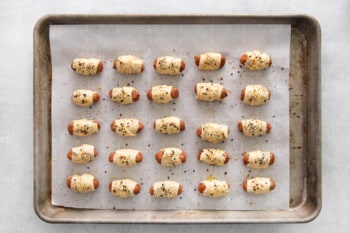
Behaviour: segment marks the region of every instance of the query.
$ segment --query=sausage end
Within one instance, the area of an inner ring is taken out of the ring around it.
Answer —
[[[132,100],[133,102],[138,101],[140,96],[138,91],[137,90],[133,90],[131,94],[132,94]]]
[[[202,127],[198,127],[200,128],[197,128],[196,133],[198,137],[201,137],[202,133]]]
[[[141,189],[141,185],[140,184],[136,184],[134,188],[133,193],[136,195],[140,193]]]
[[[200,182],[198,186],[198,190],[201,194],[202,193],[205,191],[206,187],[202,182],[201,183]]]
[[[240,132],[243,132],[243,126],[241,120],[240,123],[239,121],[237,125]]]
[[[246,54],[243,54],[240,58],[240,63],[244,65],[247,59],[248,58]]]
[[[270,152],[270,160],[269,165],[270,165],[274,164],[275,158],[275,154],[272,152]]]
[[[173,99],[178,97],[179,95],[179,91],[176,87],[172,87],[171,92],[171,96]]]
[[[68,131],[70,135],[73,135],[73,131],[74,123],[72,122],[70,122],[67,128]]]
[[[109,160],[112,164],[113,162],[115,153],[113,152],[112,151],[109,155]]]
[[[147,91],[147,98],[151,101],[153,101],[152,90],[153,89],[151,89]]]
[[[247,181],[244,181],[242,185],[243,188],[246,192],[247,190]]]
[[[67,153],[67,158],[70,160],[72,160],[72,150],[69,150]]]
[[[195,65],[198,66],[199,66],[200,59],[200,55],[196,55],[194,58],[195,61]]]
[[[270,178],[270,190],[274,190],[276,185],[273,179]]]
[[[182,120],[180,120],[180,131],[184,131],[185,129],[185,122]]]
[[[138,163],[142,162],[143,157],[141,152],[139,152],[136,156],[135,160],[137,164]]]

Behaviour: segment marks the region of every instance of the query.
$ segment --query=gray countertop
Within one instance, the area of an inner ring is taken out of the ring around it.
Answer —
[[[155,1],[129,0],[109,1],[105,0],[95,1],[90,0],[78,1],[51,1],[39,0],[34,2],[22,0],[15,1],[3,0],[0,4],[0,39],[2,46],[0,67],[1,67],[0,89],[3,97],[0,99],[1,117],[0,145],[3,151],[0,164],[0,232],[140,232],[198,232],[209,231],[262,232],[294,232],[298,231],[319,232],[347,232],[350,225],[347,220],[350,213],[350,205],[348,199],[350,195],[350,163],[348,159],[347,148],[350,112],[349,106],[345,101],[350,99],[350,92],[346,91],[350,84],[350,80],[347,76],[348,64],[348,52],[350,45],[350,1],[344,0],[329,1],[321,0],[306,1],[302,0],[280,1],[267,0],[247,1],[211,1],[207,0],[191,1]],[[53,13],[67,14],[71,13],[110,14],[271,14],[305,14],[313,16],[320,22],[322,32],[322,164],[323,207],[319,216],[312,223],[300,224],[277,224],[265,225],[261,224],[247,225],[243,224],[191,225],[124,224],[120,225],[104,224],[48,224],[39,219],[34,212],[33,203],[33,64],[33,28],[38,19],[44,15]]]

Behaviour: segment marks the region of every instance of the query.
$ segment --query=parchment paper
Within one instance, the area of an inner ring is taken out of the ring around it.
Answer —
[[[50,40],[53,70],[52,85],[52,204],[66,207],[102,209],[133,209],[137,210],[174,209],[240,210],[266,210],[287,209],[289,205],[289,96],[288,91],[290,43],[290,25],[77,25],[57,26],[50,26]],[[229,96],[222,102],[207,103],[196,101],[193,90],[195,83],[204,82],[221,82],[229,92]],[[248,84],[261,84],[272,91],[271,101],[267,105],[253,107],[242,104],[240,100],[240,90]],[[196,135],[196,130],[201,124],[212,122],[227,124],[230,129],[229,139],[216,145],[201,141]],[[263,71],[249,71],[239,66],[239,58],[243,53],[254,49],[263,50],[272,56],[273,66]],[[166,76],[157,74],[152,66],[155,57],[169,55],[183,58],[186,63],[186,70],[180,76]],[[197,189],[198,183],[210,175],[230,183],[231,189],[229,196],[221,198],[210,198],[201,196]],[[275,164],[264,170],[255,170],[245,167],[242,162],[242,152],[257,150],[274,151],[276,157]],[[123,199],[112,196],[108,190],[108,184],[112,179],[132,178],[143,186],[140,194],[130,199]],[[237,130],[237,122],[249,118],[261,118],[271,123],[272,129],[271,134],[256,138],[246,138]],[[113,60],[119,56],[128,54],[138,56],[144,60],[145,70],[142,74],[128,76],[117,73],[112,67]],[[179,167],[169,168],[161,167],[154,158],[155,153],[162,148],[171,146],[178,147],[187,152],[187,162]],[[84,194],[75,193],[66,187],[66,180],[69,175],[91,173],[99,180],[100,186],[95,192]],[[143,162],[133,167],[119,168],[108,161],[109,152],[123,148],[132,148],[140,150],[143,154]],[[124,138],[117,135],[109,129],[113,119],[136,117],[145,125],[144,130],[134,138]],[[88,57],[99,58],[104,61],[104,69],[102,73],[91,77],[82,76],[73,72],[70,67],[71,60],[78,57]],[[152,103],[147,99],[146,92],[150,87],[161,84],[174,85],[180,89],[180,97],[167,105]],[[68,135],[67,126],[70,121],[81,118],[95,119],[101,122],[100,132],[96,135],[80,138]],[[151,197],[148,190],[154,182],[169,179],[182,183],[183,192],[179,197],[172,199],[164,199]],[[276,189],[268,194],[258,196],[244,192],[241,184],[247,177],[264,176],[273,178],[276,183]],[[153,121],[164,116],[178,116],[186,122],[186,131],[176,135],[159,135],[152,128]],[[194,63],[193,56],[210,51],[223,53],[226,57],[226,63],[223,69],[216,71],[199,71]],[[73,164],[67,159],[66,154],[68,150],[83,143],[94,144],[100,154],[94,161],[85,165]],[[197,154],[200,148],[224,148],[230,155],[231,159],[228,164],[221,167],[210,166],[197,161]],[[132,105],[123,105],[112,102],[107,94],[110,88],[129,85],[137,88],[140,92],[140,100]],[[99,92],[101,98],[99,103],[90,107],[75,106],[71,101],[72,91],[83,88],[91,89]]]

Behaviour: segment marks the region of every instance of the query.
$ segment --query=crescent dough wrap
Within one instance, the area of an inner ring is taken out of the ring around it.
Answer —
[[[164,74],[175,75],[180,74],[180,68],[182,59],[180,58],[168,56],[164,56],[162,57],[158,57],[157,60],[156,67],[156,71],[160,74]]]
[[[115,102],[117,102],[123,104],[129,104],[133,103],[132,94],[132,92],[136,90],[136,88],[132,87],[122,87],[120,88],[113,88],[112,91],[112,96],[111,100]]]
[[[142,60],[137,57],[130,55],[126,55],[124,56],[120,56],[115,62],[115,66],[117,71],[123,74],[140,74],[142,70],[143,62]]]
[[[256,178],[248,179],[247,182],[247,192],[249,192],[255,194],[264,194],[270,191],[270,178],[260,177],[254,177]]]
[[[134,191],[135,186],[138,184],[136,181],[129,179],[122,179],[120,180],[114,180],[112,181],[111,192],[114,195],[118,197],[127,198],[135,196]]]
[[[178,182],[172,181],[166,180],[168,181],[159,181],[154,183],[153,186],[154,192],[153,196],[156,197],[174,198],[175,197],[178,195],[178,192],[180,185]]]
[[[256,151],[247,152],[246,154],[249,154],[249,158],[247,166],[256,169],[264,169],[268,167],[270,162],[271,154],[271,152],[266,152],[258,150]]]
[[[244,65],[247,69],[252,70],[260,70],[268,68],[270,65],[270,56],[266,53],[256,50],[252,51],[243,53],[247,55],[247,59]]]
[[[200,60],[198,68],[202,70],[215,70],[220,68],[221,62],[221,54],[217,53],[210,52],[200,55]]]
[[[264,87],[260,85],[249,85],[245,87],[245,93],[243,101],[243,103],[250,105],[261,105],[266,103],[269,99],[269,94],[268,90]]]
[[[182,150],[174,147],[170,147],[168,148],[164,148],[160,150],[163,151],[163,156],[161,161],[161,165],[164,166],[177,166],[182,164],[182,162],[180,159],[180,155],[182,152]]]
[[[152,98],[154,102],[159,103],[167,103],[173,100],[172,96],[171,98],[171,93],[173,86],[161,85],[157,86],[152,87]]]
[[[115,120],[115,131],[118,135],[128,137],[132,137],[136,136],[139,126],[139,120],[131,118],[126,118],[128,119],[121,119]]]
[[[73,192],[82,193],[91,192],[95,190],[94,185],[94,176],[90,174],[84,174],[80,175],[73,175],[71,181],[71,190],[75,191]]]
[[[166,117],[161,119],[157,119],[155,122],[155,131],[159,133],[166,134],[170,134],[179,133],[180,131],[180,118],[172,116],[170,117]]]
[[[92,145],[87,144],[83,144],[83,145],[77,147],[73,147],[72,150],[72,162],[77,163],[87,163],[93,160],[95,156],[94,155],[94,151],[95,147]]]
[[[248,119],[246,120],[242,120],[243,134],[248,137],[252,137],[256,136],[265,135],[267,132],[267,122],[264,121],[259,119]]]
[[[207,164],[219,166],[221,166],[225,164],[225,151],[220,149],[203,149],[200,155],[199,160]]]
[[[133,149],[119,149],[114,152],[113,163],[119,166],[124,167],[128,166],[132,166],[136,164],[136,157],[139,152],[140,154],[140,151]]]
[[[78,120],[74,120],[73,123],[73,135],[76,136],[87,136],[98,133],[99,129],[98,128],[98,124],[92,120],[84,119],[80,119]]]
[[[214,83],[208,82],[210,83],[198,83],[196,84],[197,92],[195,98],[199,100],[208,101],[222,100],[221,96],[223,88],[224,87],[220,84],[218,83]]]
[[[212,197],[221,197],[225,196],[230,192],[230,188],[228,183],[225,181],[218,180],[214,179],[210,180],[204,180],[200,182],[205,185],[206,189],[203,191],[202,195]]]
[[[75,90],[72,95],[72,102],[77,105],[82,106],[91,106],[93,103],[93,95],[97,92],[95,92],[91,90],[85,89],[81,89],[79,90]]]
[[[72,66],[75,70],[75,72],[76,72],[83,75],[93,75],[97,73],[98,64],[102,61],[100,59],[88,58],[77,58],[73,60]]]
[[[208,123],[201,126],[202,131],[201,138],[202,140],[207,141],[213,143],[217,143],[228,138],[228,132],[229,134],[228,126],[226,125],[214,123]]]

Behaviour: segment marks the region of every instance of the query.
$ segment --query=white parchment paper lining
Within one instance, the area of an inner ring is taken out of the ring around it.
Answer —
[[[79,208],[152,210],[165,209],[250,210],[268,210],[287,209],[289,205],[289,96],[288,92],[290,41],[290,25],[78,25],[58,26],[50,26],[50,39],[53,71],[52,82],[52,204],[61,206]],[[229,92],[229,96],[222,102],[206,103],[195,100],[193,90],[195,84],[201,81],[222,83]],[[229,140],[215,145],[201,141],[195,134],[197,127],[208,122],[227,124],[230,129]],[[248,84],[261,84],[271,90],[272,94],[270,102],[264,106],[252,107],[240,103],[240,90]],[[273,66],[263,71],[249,71],[239,66],[239,58],[243,53],[254,49],[263,50],[272,56]],[[152,67],[154,57],[168,55],[184,58],[187,67],[181,76],[166,76],[157,74]],[[259,149],[276,153],[275,164],[265,170],[255,170],[245,167],[242,162],[242,152]],[[210,175],[230,183],[231,187],[230,194],[222,198],[210,198],[201,196],[197,189],[198,183]],[[272,132],[268,135],[256,138],[247,138],[237,131],[237,122],[249,118],[260,118],[272,123]],[[100,186],[95,192],[84,194],[73,193],[66,185],[67,176],[91,172],[99,180]],[[140,183],[142,187],[140,194],[130,199],[123,199],[112,196],[108,190],[108,184],[112,179],[131,178]],[[187,152],[187,162],[179,167],[169,168],[161,167],[154,158],[155,153],[162,148],[170,146],[179,147]],[[143,162],[133,167],[119,168],[108,161],[108,153],[121,148],[132,148],[140,150],[143,154]],[[128,76],[117,73],[112,67],[113,60],[119,56],[128,54],[138,56],[144,60],[145,70],[142,74]],[[110,124],[114,119],[136,117],[146,126],[138,136],[131,138],[123,138],[110,131]],[[92,77],[81,76],[73,72],[70,67],[71,60],[78,57],[90,57],[99,58],[104,61],[104,69],[102,73]],[[183,185],[183,193],[173,200],[150,197],[149,189],[153,182],[167,179],[179,182]],[[67,131],[67,126],[70,121],[81,118],[95,119],[101,122],[101,131],[96,135],[81,138],[70,136]],[[220,52],[226,56],[226,64],[222,70],[208,72],[200,71],[195,66],[193,57],[206,51]],[[267,194],[258,196],[244,192],[242,188],[242,183],[246,177],[263,176],[274,178],[277,189]],[[146,96],[147,89],[160,84],[174,85],[180,89],[180,97],[169,104],[158,104],[150,102]],[[186,122],[186,130],[178,135],[162,135],[155,133],[152,127],[153,121],[164,116],[178,116]],[[94,144],[99,153],[98,157],[89,164],[81,165],[71,163],[66,156],[67,150],[85,143]],[[231,160],[225,166],[217,167],[207,165],[197,161],[197,154],[200,148],[223,148],[230,154]],[[140,92],[140,100],[134,104],[125,106],[110,101],[108,94],[109,89],[120,86],[135,86]],[[83,88],[91,89],[99,92],[101,98],[99,103],[89,108],[76,106],[71,101],[71,95],[74,90]]]

